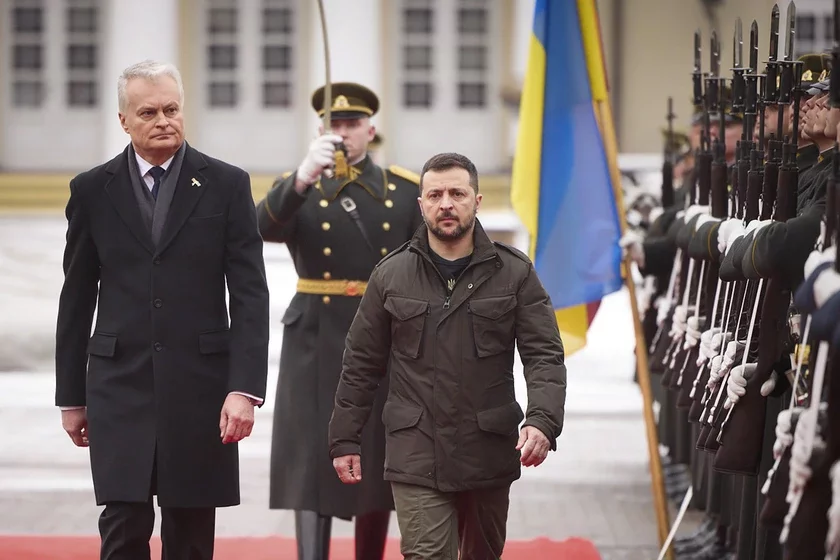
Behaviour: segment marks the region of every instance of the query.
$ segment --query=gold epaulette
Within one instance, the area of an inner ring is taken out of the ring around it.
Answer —
[[[391,165],[388,169],[390,172],[415,184],[419,185],[420,181],[420,175],[409,170],[405,168],[395,165]]]
[[[281,174],[281,179],[285,179],[289,177],[293,173],[292,171],[288,171]]]

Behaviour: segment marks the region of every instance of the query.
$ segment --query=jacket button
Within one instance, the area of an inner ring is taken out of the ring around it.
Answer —
[[[162,344],[158,342],[155,342],[154,345],[154,350],[158,352],[160,352],[163,348]]]
[[[153,303],[155,308],[161,308],[162,306],[162,300],[160,299],[155,299]]]
[[[160,257],[155,257],[153,260],[153,264],[155,265],[159,265],[161,261]]]
[[[331,273],[329,272],[324,272],[323,274],[323,278],[326,280],[330,280],[331,278]]]
[[[392,208],[394,204],[392,200],[391,201],[390,199],[385,201],[385,206],[388,208]]]
[[[326,256],[330,256],[331,254],[331,248],[327,247],[326,246],[323,250],[323,254]]]
[[[331,301],[329,296],[326,295],[322,297],[322,300],[324,304],[329,304],[330,302]]]

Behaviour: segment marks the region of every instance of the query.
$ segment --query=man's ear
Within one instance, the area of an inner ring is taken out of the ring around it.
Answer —
[[[128,128],[126,124],[126,118],[124,114],[120,112],[119,114],[118,112],[118,116],[120,123],[121,126],[126,133],[128,133]]]

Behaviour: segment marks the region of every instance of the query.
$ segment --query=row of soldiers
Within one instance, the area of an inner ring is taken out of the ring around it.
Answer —
[[[840,75],[831,73],[839,52],[810,54],[792,58],[796,7],[789,8],[786,53],[779,56],[779,9],[774,6],[769,37],[770,55],[759,69],[757,23],[751,23],[749,61],[742,61],[741,22],[736,21],[732,75],[720,75],[720,44],[712,34],[709,72],[701,70],[699,32],[695,34],[694,116],[681,144],[672,128],[670,106],[663,176],[662,206],[637,221],[620,242],[645,278],[645,289],[640,290],[645,334],[668,494],[676,506],[684,503],[704,519],[695,533],[672,542],[677,559],[802,560],[837,558],[840,544],[840,381],[831,379],[840,366],[840,266],[835,258],[840,204],[840,158],[836,144],[840,138]]]

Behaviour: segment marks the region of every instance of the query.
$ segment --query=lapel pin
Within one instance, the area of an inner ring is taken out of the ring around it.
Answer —
[[[193,178],[191,180],[192,187],[200,187],[201,185],[201,184],[197,179]]]

